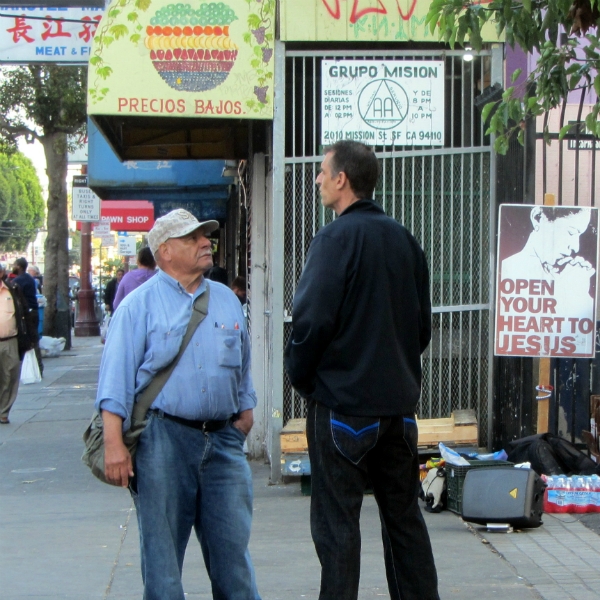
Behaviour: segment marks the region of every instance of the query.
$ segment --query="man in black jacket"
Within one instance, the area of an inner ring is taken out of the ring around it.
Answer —
[[[20,257],[15,260],[13,267],[13,273],[17,276],[13,279],[13,283],[17,284],[21,290],[27,304],[27,310],[25,316],[29,333],[31,340],[31,344],[35,351],[36,357],[41,374],[43,374],[44,367],[39,346],[39,309],[37,297],[37,289],[35,279],[27,272],[28,266],[28,262],[25,257]]]
[[[360,511],[365,488],[371,483],[380,511],[388,587],[392,600],[438,600],[437,576],[427,530],[418,505],[419,471],[415,411],[421,389],[421,355],[431,338],[431,312],[428,270],[424,253],[412,235],[371,200],[378,177],[377,158],[366,145],[342,140],[328,149],[317,179],[324,206],[333,209],[339,217],[318,232],[311,244],[294,300],[293,331],[285,352],[285,365],[292,385],[308,400],[307,431],[311,469],[311,531],[322,568],[320,600],[357,600],[360,568]]]
[[[105,288],[104,295],[104,301],[106,310],[112,315],[114,311],[114,302],[119,284],[125,274],[124,269],[120,268],[116,270],[116,277],[112,278],[107,284]]]
[[[0,424],[8,424],[10,410],[17,396],[21,369],[21,362],[24,354],[31,346],[30,340],[25,319],[26,304],[21,291],[17,284],[13,284],[5,280],[6,266],[0,263]]]

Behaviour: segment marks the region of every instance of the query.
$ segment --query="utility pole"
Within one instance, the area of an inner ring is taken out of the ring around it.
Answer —
[[[76,337],[85,337],[100,336],[100,331],[99,325],[95,311],[95,293],[91,285],[91,269],[92,247],[91,241],[92,227],[92,223],[83,221],[81,225],[81,274],[80,282],[81,286],[78,295],[79,310],[75,324],[74,333]],[[87,165],[82,165],[81,170],[81,175],[87,175]]]

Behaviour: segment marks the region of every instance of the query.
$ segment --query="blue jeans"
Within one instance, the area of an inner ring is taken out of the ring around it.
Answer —
[[[135,469],[136,475],[131,487],[139,523],[144,600],[185,600],[181,577],[186,547],[193,527],[201,546],[206,567],[211,581],[213,598],[219,600],[260,600],[248,548],[251,525],[253,493],[250,469],[243,451],[244,434],[229,424],[219,431],[207,433],[162,417],[160,413],[150,413],[148,424],[141,436],[137,449]]]
[[[308,405],[307,434],[311,468],[311,533],[322,568],[320,600],[357,600],[359,587],[361,543],[359,521],[365,487],[371,484],[380,513],[388,589],[392,600],[439,600],[437,589],[437,575],[427,529],[418,505],[419,468],[417,450],[417,427],[413,415],[385,418],[369,418],[340,415],[312,399]]]

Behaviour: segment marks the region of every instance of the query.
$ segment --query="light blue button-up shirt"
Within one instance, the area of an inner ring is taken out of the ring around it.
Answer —
[[[101,363],[97,396],[95,405],[98,410],[107,410],[122,417],[124,431],[129,428],[134,401],[156,374],[173,360],[179,349],[190,319],[193,301],[206,290],[207,283],[204,279],[194,294],[188,293],[181,284],[160,270],[157,275],[129,294],[122,302],[111,320]],[[257,402],[250,371],[250,344],[245,320],[239,300],[229,288],[217,282],[210,281],[210,295],[208,315],[198,327],[171,376],[151,407],[182,418],[197,420],[213,420],[224,419],[235,413],[255,407]]]

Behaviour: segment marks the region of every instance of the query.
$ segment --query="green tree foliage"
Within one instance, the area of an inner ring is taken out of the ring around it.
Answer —
[[[7,251],[24,251],[29,242],[34,240],[38,229],[43,225],[44,211],[44,203],[38,177],[32,162],[19,152],[12,153],[0,153],[0,249]]]
[[[71,250],[69,250],[69,267],[71,270],[73,266],[76,265],[80,268],[81,262],[81,235],[79,231],[75,231],[70,234],[72,242],[71,246]]]
[[[498,152],[505,153],[508,147],[508,139],[515,131],[523,141],[523,130],[520,124],[528,118],[542,115],[566,102],[569,92],[579,90],[592,91],[595,101],[585,118],[585,125],[588,132],[600,138],[600,125],[598,118],[600,111],[600,40],[598,36],[598,26],[600,22],[599,0],[493,0],[489,3],[460,0],[433,0],[426,20],[433,33],[437,27],[441,38],[453,47],[457,43],[463,46],[469,45],[478,50],[482,47],[481,29],[487,23],[494,24],[498,33],[504,35],[507,43],[513,48],[517,46],[529,53],[536,52],[537,60],[535,68],[529,75],[525,84],[518,89],[514,86],[508,87],[500,100],[487,104],[482,116],[489,121],[488,133],[497,135],[495,146]],[[561,140],[572,126],[566,125],[560,132]],[[517,80],[521,72],[516,70],[512,78],[512,84]],[[561,39],[566,32],[569,36],[561,44]]]
[[[68,252],[67,169],[67,135],[83,134],[86,123],[86,103],[87,71],[86,67],[62,66],[51,64],[36,64],[20,67],[5,67],[0,69],[0,140],[7,146],[15,147],[19,137],[29,141],[38,140],[44,148],[49,185],[47,203],[47,234],[45,250],[44,292],[47,298],[45,314],[44,333],[56,337],[65,337],[70,347],[70,329],[68,325],[68,276],[69,259]]]
[[[117,270],[124,267],[121,257],[116,259],[110,259],[105,261],[102,266],[102,270],[104,271],[105,276],[111,277],[115,276]]]

